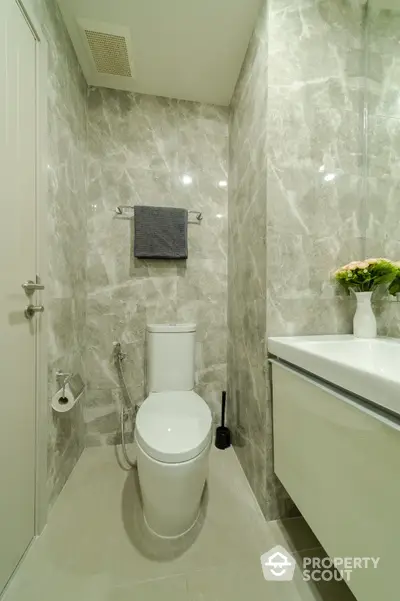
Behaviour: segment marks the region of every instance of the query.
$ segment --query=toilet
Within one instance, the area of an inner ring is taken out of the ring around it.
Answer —
[[[208,472],[208,459],[212,437],[212,417],[210,409],[203,399],[194,392],[196,323],[167,325],[151,324],[147,325],[147,382],[148,396],[139,408],[136,419],[135,438],[137,446],[137,468],[143,502],[144,518],[149,529],[155,534],[164,538],[176,538],[188,532],[195,525],[200,509],[200,503]]]

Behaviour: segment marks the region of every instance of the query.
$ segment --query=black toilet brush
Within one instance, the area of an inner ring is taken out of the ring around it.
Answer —
[[[215,446],[219,449],[224,449],[228,448],[231,444],[231,436],[229,428],[225,426],[225,419],[226,397],[226,391],[223,391],[222,394],[221,420],[221,426],[217,427],[216,432],[215,442]]]

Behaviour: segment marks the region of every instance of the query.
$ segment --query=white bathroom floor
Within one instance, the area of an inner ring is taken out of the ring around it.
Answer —
[[[335,582],[319,585],[303,582],[299,569],[291,583],[266,583],[261,572],[260,555],[278,543],[295,552],[298,560],[304,555],[323,555],[318,543],[301,518],[266,523],[255,501],[233,450],[219,451],[213,448],[210,461],[210,471],[203,518],[189,536],[178,544],[161,543],[148,535],[143,522],[135,472],[122,470],[118,465],[113,446],[86,449],[55,505],[44,533],[32,546],[4,597],[4,601],[137,601],[275,601],[349,601],[354,599],[344,584]]]

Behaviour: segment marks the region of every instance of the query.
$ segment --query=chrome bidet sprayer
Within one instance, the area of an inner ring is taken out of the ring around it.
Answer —
[[[135,418],[137,409],[136,405],[132,403],[131,397],[125,381],[122,363],[127,355],[122,350],[120,342],[113,342],[114,350],[114,358],[121,385],[124,391],[122,404],[121,405],[120,419],[121,437],[121,445],[124,457],[128,465],[132,468],[136,468],[136,460],[134,461],[130,460],[127,452],[125,438],[125,421],[131,416],[133,428],[134,430],[135,422]],[[124,407],[127,399],[129,402],[129,407]]]

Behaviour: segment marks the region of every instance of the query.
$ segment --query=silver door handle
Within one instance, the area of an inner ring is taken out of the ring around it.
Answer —
[[[32,280],[28,280],[28,281],[22,284],[22,288],[24,289],[27,294],[32,294],[34,291],[39,290],[44,290],[44,285],[37,283],[33,282]]]
[[[44,311],[44,307],[45,306],[41,305],[36,306],[31,304],[26,307],[26,308],[24,312],[26,318],[28,319],[32,319],[36,312],[37,313],[41,313]]]

